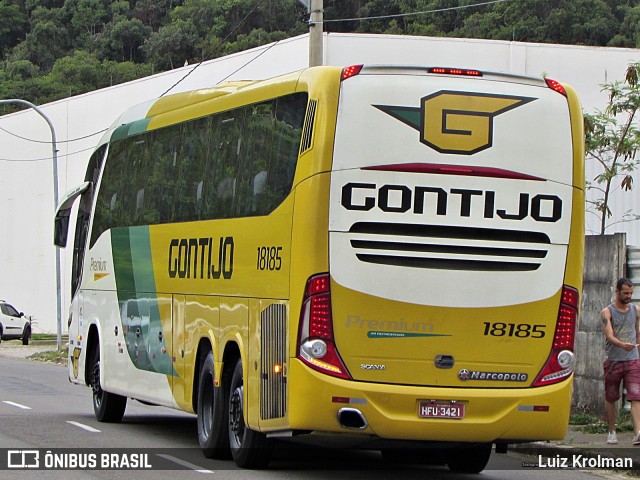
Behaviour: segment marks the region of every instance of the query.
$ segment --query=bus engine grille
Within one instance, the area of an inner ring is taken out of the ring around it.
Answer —
[[[261,418],[265,420],[284,417],[286,412],[286,376],[285,372],[286,352],[286,331],[287,309],[285,304],[273,304],[261,312],[261,399],[260,404]]]
[[[480,271],[528,271],[537,270],[546,256],[550,240],[546,234],[539,232],[468,227],[435,225],[357,222],[350,229],[351,238],[350,242],[359,261],[370,263],[408,267],[434,269]]]

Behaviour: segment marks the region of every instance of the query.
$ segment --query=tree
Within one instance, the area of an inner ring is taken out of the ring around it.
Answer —
[[[587,159],[593,159],[600,164],[602,171],[593,181],[589,183],[587,188],[596,192],[597,198],[588,202],[592,210],[600,218],[600,232],[602,236],[610,225],[606,222],[612,215],[610,208],[611,193],[619,188],[629,192],[633,187],[633,179],[631,173],[639,166],[638,150],[640,146],[639,110],[640,106],[640,63],[635,63],[628,66],[624,81],[616,81],[603,85],[603,90],[609,93],[609,102],[604,111],[597,111],[594,115],[585,114],[586,149]],[[628,211],[622,215],[622,221],[640,220],[640,216]],[[618,186],[616,181],[621,178]]]
[[[226,55],[247,50],[262,45],[285,39],[288,35],[284,32],[266,32],[261,29],[254,29],[247,35],[242,34],[237,36],[235,41],[226,43],[223,47],[216,51],[221,55]]]
[[[8,78],[16,80],[23,80],[40,76],[40,71],[38,67],[28,60],[16,60],[6,62],[6,68],[5,70],[8,75]]]
[[[192,60],[198,39],[194,31],[193,25],[183,21],[177,21],[163,27],[146,39],[142,48],[154,67],[162,69],[172,69],[176,67],[182,66],[184,62]]]
[[[107,18],[107,11],[102,1],[100,0],[78,0],[78,1],[73,10],[71,21],[72,26],[77,30],[83,30],[88,36],[95,36],[98,32],[102,30]]]
[[[20,37],[24,38],[28,24],[26,13],[22,12],[17,5],[13,5],[6,1],[2,0],[0,3],[0,60],[4,57],[4,51],[20,42]]]
[[[58,8],[52,10],[38,6],[30,15],[31,28],[24,41],[17,45],[9,57],[13,60],[26,59],[39,67],[45,72],[49,71],[57,59],[63,57],[68,53],[69,44],[69,33],[65,25],[69,22],[63,11]]]
[[[601,0],[576,0],[565,3],[562,8],[556,8],[549,13],[545,21],[545,35],[547,39],[560,43],[569,43],[589,45],[606,45],[608,41],[616,32],[618,25],[610,7]]]
[[[136,18],[130,19],[123,18],[106,25],[104,30],[98,37],[97,41],[98,49],[101,58],[117,61],[127,61],[142,62],[144,56],[141,48],[145,41],[152,33],[151,28],[143,24],[142,21]]]
[[[175,6],[174,3],[182,3],[163,0],[139,0],[135,2],[134,11],[135,17],[141,20],[146,25],[150,26],[156,32],[160,26],[164,24],[170,10]]]
[[[618,33],[609,43],[610,46],[619,46],[635,48],[640,47],[640,5],[629,9],[626,12]]]

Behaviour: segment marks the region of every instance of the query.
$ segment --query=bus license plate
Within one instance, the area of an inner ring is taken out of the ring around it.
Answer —
[[[458,419],[463,419],[465,412],[464,404],[460,403],[440,402],[420,402],[419,407],[419,417],[424,418],[437,418]]]

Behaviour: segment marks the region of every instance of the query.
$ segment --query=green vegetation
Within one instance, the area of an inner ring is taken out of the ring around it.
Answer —
[[[585,412],[572,412],[569,420],[569,424],[574,426],[574,429],[582,431],[586,433],[595,434],[606,434],[609,429],[605,420],[595,415]],[[618,432],[633,432],[633,423],[629,412],[624,410],[619,413],[616,426]]]
[[[226,55],[307,32],[309,15],[298,0],[0,0],[0,98],[25,98],[37,105],[131,80],[169,69]],[[640,0],[510,0],[472,7],[479,0],[324,0],[324,31],[441,36],[622,47],[640,47]],[[21,107],[12,104],[1,106],[0,115]]]
[[[632,173],[637,169],[640,146],[640,128],[638,121],[640,106],[640,63],[628,65],[624,81],[617,81],[604,84],[602,89],[608,94],[609,101],[605,109],[597,111],[593,114],[585,114],[585,126],[587,159],[592,159],[598,162],[602,172],[586,185],[594,194],[589,202],[590,211],[598,216],[600,221],[600,234],[604,235],[607,227],[613,225],[607,222],[613,214],[610,209],[610,197],[618,188],[629,192],[633,187]],[[640,215],[627,211],[622,214],[622,221],[631,221],[640,219]]]
[[[33,333],[31,339],[33,341],[57,341],[57,334],[53,333],[54,334],[48,333]],[[63,343],[66,343],[67,339],[67,335],[63,336]]]
[[[61,351],[55,350],[48,351],[36,353],[26,357],[31,360],[66,365],[68,356],[68,347],[64,347]]]

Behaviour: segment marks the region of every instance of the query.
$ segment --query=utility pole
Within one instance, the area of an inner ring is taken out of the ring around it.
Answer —
[[[323,0],[299,0],[299,2],[306,6],[307,10],[310,14],[309,25],[309,67],[323,65],[323,15],[324,11],[323,4]]]
[[[7,104],[11,103],[18,104],[31,108],[45,120],[50,130],[51,135],[52,151],[53,173],[53,189],[54,213],[58,206],[58,173],[57,150],[55,130],[51,121],[42,110],[32,103],[21,99],[7,99],[5,100],[0,100],[0,104]],[[57,319],[57,348],[60,352],[62,348],[61,338],[62,324],[61,282],[60,277],[60,250],[56,247],[55,269],[56,281]]]

